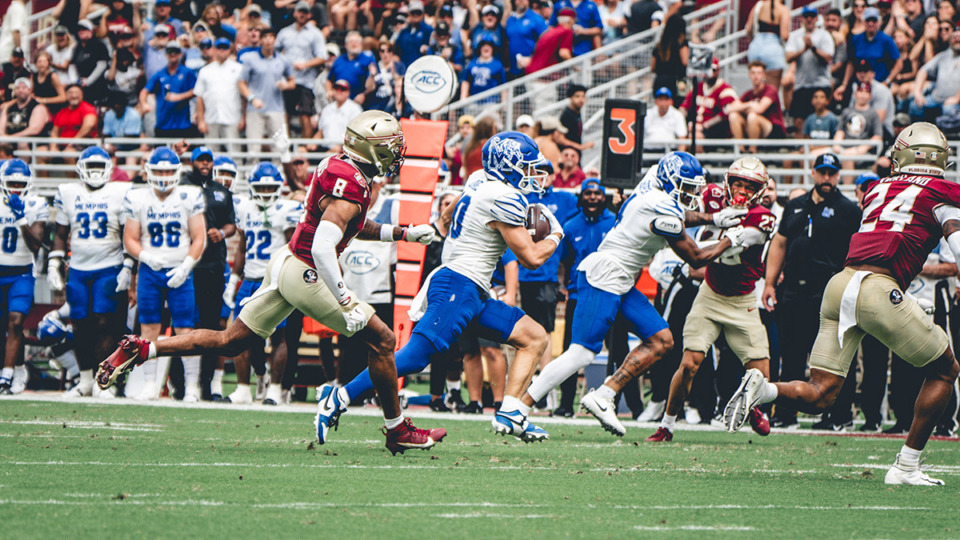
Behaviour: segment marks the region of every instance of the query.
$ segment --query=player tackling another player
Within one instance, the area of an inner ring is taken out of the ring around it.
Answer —
[[[828,281],[821,306],[819,332],[810,355],[810,382],[769,383],[758,369],[749,369],[724,411],[724,421],[729,431],[738,431],[755,405],[774,401],[810,413],[821,413],[833,403],[843,384],[861,339],[870,333],[901,358],[923,370],[925,378],[914,408],[914,417],[906,441],[884,480],[886,484],[944,485],[920,470],[920,456],[947,402],[960,370],[944,330],[934,325],[914,299],[905,294],[906,287],[921,270],[927,256],[944,236],[955,255],[960,255],[960,184],[943,180],[949,154],[947,139],[935,126],[927,123],[914,123],[899,135],[893,148],[892,176],[876,183],[865,196],[863,216],[859,230],[852,238],[844,270]]]
[[[198,330],[156,342],[134,336],[126,336],[116,351],[100,365],[96,381],[101,388],[110,387],[121,373],[158,356],[193,355],[210,352],[233,356],[269,337],[280,323],[296,309],[345,336],[360,334],[370,345],[369,364],[371,377],[380,397],[386,425],[387,448],[394,454],[412,448],[429,448],[447,436],[444,429],[420,430],[401,414],[396,384],[397,374],[394,359],[395,335],[375,314],[372,307],[356,298],[344,285],[337,258],[339,254],[353,238],[393,242],[401,240],[429,243],[434,239],[434,229],[427,224],[406,228],[379,225],[365,218],[370,202],[370,183],[374,177],[395,174],[403,162],[404,138],[399,123],[393,116],[377,111],[361,113],[348,124],[344,140],[344,153],[324,160],[315,171],[306,196],[304,213],[288,245],[271,256],[261,286],[246,302],[236,320],[224,331]]]

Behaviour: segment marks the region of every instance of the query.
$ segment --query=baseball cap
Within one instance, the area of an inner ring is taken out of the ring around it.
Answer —
[[[62,25],[59,25],[54,28],[54,34],[57,35],[65,35],[69,33],[69,31],[66,27]]]
[[[171,0],[156,0],[155,3],[156,6],[167,5],[171,5]]]
[[[801,13],[802,16],[816,16],[819,14],[818,13],[817,9],[809,5],[804,7]]]
[[[568,7],[562,8],[558,14],[559,17],[567,17],[576,18],[576,12],[573,8]]]
[[[863,82],[857,81],[854,85],[854,90],[856,91],[865,90],[872,93],[872,87],[870,82]]]
[[[488,5],[483,7],[481,11],[482,15],[489,15],[487,14],[499,15],[500,11],[499,10],[496,6],[492,5]]]
[[[307,2],[303,0],[302,0],[297,3],[295,7],[295,11],[299,11],[310,12],[311,8],[310,4]]]
[[[453,10],[452,6],[448,4],[444,4],[439,10],[439,15],[442,16],[452,16],[453,14]]]
[[[333,85],[334,89],[349,90],[350,90],[350,85],[348,81],[342,79],[338,79]]]
[[[204,37],[199,43],[199,48],[203,49],[207,49],[213,47],[213,40],[209,37]]]
[[[871,172],[869,173],[865,173],[860,175],[855,181],[855,185],[859,186],[863,184],[867,184],[879,181],[879,176],[876,174]]]
[[[94,30],[94,26],[93,25],[89,20],[83,19],[78,22],[79,29],[84,29],[92,31]]]
[[[878,9],[874,7],[869,7],[864,10],[863,19],[865,21],[873,19],[878,21],[882,18]]]
[[[661,87],[655,91],[654,97],[657,98],[663,97],[672,98],[672,93],[670,89],[666,87]]]
[[[183,52],[179,44],[175,41],[170,41],[165,47],[165,53],[177,53],[179,54]]]
[[[132,27],[128,25],[124,25],[119,31],[118,35],[120,39],[129,39],[136,36]]]
[[[541,130],[546,131],[552,131],[556,130],[565,135],[568,131],[567,128],[562,125],[559,120],[556,116],[546,116],[540,120],[540,124]]]
[[[856,62],[855,68],[855,72],[859,72],[874,71],[873,67],[867,59],[862,59]]]
[[[27,85],[27,87],[32,89],[32,82],[30,78],[24,77],[20,77],[15,80],[14,79],[13,86],[15,87],[19,85],[19,84],[23,84]]]
[[[23,49],[19,47],[15,47],[12,52],[11,55],[13,57],[24,58],[25,56]]]
[[[411,12],[418,11],[422,13],[424,11],[424,7],[423,3],[419,0],[412,0],[408,5],[408,13]]]
[[[586,190],[595,189],[600,191],[605,194],[606,194],[604,186],[602,186],[599,179],[595,178],[587,178],[581,183],[580,190],[581,193]]]
[[[527,127],[532,127],[535,123],[534,119],[529,115],[524,114],[518,117],[515,123],[516,128]]]
[[[437,23],[435,31],[438,36],[450,36],[451,34],[450,29],[448,24],[442,21]]]
[[[337,44],[332,42],[328,42],[325,47],[326,51],[331,58],[335,58],[340,56],[341,52],[340,48]]]
[[[814,170],[819,171],[822,169],[829,169],[833,172],[839,171],[839,159],[834,153],[825,153],[818,156],[814,164]]]
[[[197,161],[204,158],[208,159],[213,160],[213,152],[209,147],[205,146],[199,146],[192,151],[191,158],[191,162]]]
[[[468,124],[472,126],[475,125],[475,118],[471,115],[464,115],[459,118],[457,122],[458,128],[463,126],[464,124]]]
[[[170,25],[164,24],[157,24],[153,29],[155,35],[162,34],[170,35],[172,33]]]
[[[214,46],[221,49],[229,49],[232,45],[231,41],[225,37],[220,37],[214,42]]]

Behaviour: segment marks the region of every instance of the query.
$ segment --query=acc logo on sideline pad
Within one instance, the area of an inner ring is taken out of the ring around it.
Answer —
[[[431,70],[423,70],[414,74],[412,78],[413,86],[420,91],[427,94],[432,94],[442,89],[447,83],[441,74]]]
[[[422,114],[427,114],[437,111],[448,104],[456,94],[457,88],[456,84],[457,78],[455,70],[444,58],[434,55],[422,57],[412,63],[408,68],[404,77],[404,88],[407,99],[413,108]]]

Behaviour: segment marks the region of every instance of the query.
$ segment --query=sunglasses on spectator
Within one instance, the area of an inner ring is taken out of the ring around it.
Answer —
[[[386,47],[383,47],[378,50],[383,53],[388,53],[392,51],[390,49]]]
[[[217,45],[216,48],[220,50],[228,50],[232,47],[230,45],[226,44],[220,44],[222,45]]]
[[[867,5],[865,4],[856,3],[852,6],[855,8],[863,9],[867,7]]]
[[[307,161],[304,159],[297,159],[292,162],[293,165],[303,165],[307,164]]]
[[[409,11],[409,15],[414,16],[420,16],[424,14],[424,12],[419,10],[412,10],[414,11]]]
[[[200,49],[204,50],[208,49],[212,47],[212,44],[210,43],[200,42],[198,46]]]

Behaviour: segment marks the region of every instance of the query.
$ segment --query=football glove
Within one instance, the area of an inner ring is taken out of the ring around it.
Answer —
[[[550,226],[550,230],[549,235],[558,234],[562,240],[563,234],[563,229],[560,223],[549,209],[548,207],[541,203],[536,204],[540,208],[541,214],[548,222]]]
[[[14,215],[15,223],[17,226],[26,225],[25,216],[26,210],[24,201],[18,194],[11,194],[4,200]]]
[[[170,278],[167,283],[167,286],[172,289],[182,286],[190,276],[193,268],[197,262],[192,257],[187,256],[181,264],[167,272],[166,276]]]
[[[728,207],[713,214],[713,222],[716,227],[724,229],[739,225],[743,217],[748,213],[748,209],[744,208]]]
[[[162,261],[156,256],[146,251],[141,251],[139,258],[140,263],[145,265],[155,271],[160,271],[163,267]]]
[[[60,251],[51,252],[48,262],[47,271],[47,280],[48,284],[52,290],[58,292],[64,290],[64,281],[62,272],[63,264],[62,257],[64,252]]]
[[[422,224],[406,228],[403,240],[407,242],[417,242],[423,245],[427,245],[433,242],[436,238],[436,230],[430,225],[426,224]]]
[[[222,298],[224,303],[231,309],[235,309],[235,296],[237,291],[237,287],[240,281],[240,278],[237,274],[231,273],[230,277],[223,294]]]

